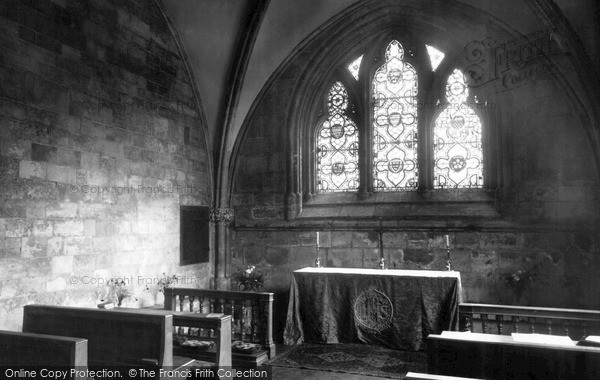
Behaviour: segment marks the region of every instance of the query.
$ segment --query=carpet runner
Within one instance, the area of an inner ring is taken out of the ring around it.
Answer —
[[[382,347],[362,344],[302,344],[291,348],[268,363],[273,366],[298,368],[373,376],[403,379],[408,371],[427,373],[427,354],[423,352],[393,350]]]

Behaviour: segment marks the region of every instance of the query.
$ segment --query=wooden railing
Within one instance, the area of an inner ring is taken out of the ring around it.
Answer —
[[[275,345],[273,339],[273,293],[263,292],[215,290],[174,287],[165,289],[165,310],[170,310],[207,313],[223,313],[232,317],[232,339],[252,343],[260,344],[270,358],[275,357]]]
[[[485,304],[463,303],[459,305],[460,329],[466,331],[504,335],[508,335],[514,332],[521,333],[535,333],[557,335],[568,335],[571,339],[578,340],[588,335],[600,335],[600,310],[590,310],[536,307],[516,306]]]

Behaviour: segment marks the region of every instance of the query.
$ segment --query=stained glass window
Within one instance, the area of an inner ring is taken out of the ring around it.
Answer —
[[[448,104],[435,121],[434,136],[434,188],[483,188],[483,158],[481,138],[482,125],[480,119],[471,107],[466,103],[469,95],[468,88],[463,73],[456,68],[448,79],[446,87],[446,96]]]
[[[317,188],[319,192],[354,191],[358,189],[359,180],[358,157],[358,131],[355,123],[345,115],[348,105],[348,94],[342,83],[336,82],[329,91],[327,102],[328,115],[317,131]]]
[[[356,80],[358,80],[360,68],[363,57],[363,55],[362,55],[356,59],[347,66],[348,71],[349,71]]]
[[[428,54],[429,55],[432,68],[433,71],[435,71],[439,65],[443,60],[445,56],[446,55],[437,49],[429,45],[426,45],[426,47]]]
[[[373,103],[373,183],[375,191],[393,191],[414,189],[418,184],[417,137],[417,93],[418,89],[417,74],[413,66],[403,61],[404,55],[404,49],[398,41],[394,40],[387,46],[385,57],[385,63],[377,69],[372,79]]]

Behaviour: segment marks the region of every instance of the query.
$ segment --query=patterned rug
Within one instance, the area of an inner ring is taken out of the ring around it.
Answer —
[[[268,363],[273,366],[287,367],[339,372],[363,375],[403,379],[408,371],[427,373],[427,356],[425,352],[403,351],[389,349],[377,346],[358,344],[303,344],[291,348]]]

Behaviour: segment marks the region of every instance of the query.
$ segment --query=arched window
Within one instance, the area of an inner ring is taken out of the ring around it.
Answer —
[[[333,71],[335,85],[328,87],[326,116],[317,126],[315,142],[316,182],[316,193],[360,191],[364,195],[375,192],[405,192],[417,190],[466,189],[484,189],[484,149],[482,141],[482,120],[472,107],[468,86],[463,73],[448,64],[445,53],[429,44],[402,43],[399,39],[389,39],[382,44],[371,47],[342,63],[343,70]],[[353,112],[349,112],[348,90],[353,94]],[[435,95],[445,93],[445,100]]]
[[[372,79],[373,112],[373,173],[374,189],[381,191],[393,191],[409,189],[413,189],[418,185],[417,154],[418,143],[417,136],[417,126],[418,120],[417,105],[418,80],[416,71],[412,65],[403,61],[404,55],[404,49],[398,41],[394,40],[388,44],[385,55],[385,63],[377,69]]]
[[[359,181],[358,158],[358,131],[355,123],[345,115],[348,107],[348,94],[342,83],[336,82],[329,91],[327,103],[328,116],[321,124],[317,132],[317,188],[319,192],[345,191],[357,191]]]
[[[483,158],[481,138],[482,127],[480,119],[471,107],[467,103],[469,92],[463,73],[456,68],[449,77],[446,86],[446,96],[448,103],[442,112],[436,118],[434,130],[434,188],[481,188],[483,184]]]

